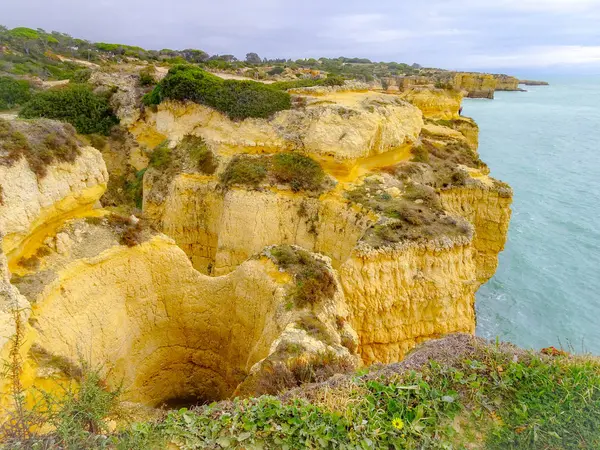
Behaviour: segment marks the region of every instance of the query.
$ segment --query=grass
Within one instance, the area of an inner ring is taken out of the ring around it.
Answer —
[[[325,173],[319,164],[309,157],[296,153],[280,153],[273,156],[259,156],[241,155],[233,157],[221,175],[221,182],[226,187],[238,185],[254,188],[265,182],[269,184],[286,184],[295,192],[303,191],[314,192],[319,192],[324,189]]]
[[[47,120],[31,121],[9,121],[0,119],[0,165],[12,166],[22,158],[26,159],[30,168],[40,179],[46,176],[48,166],[61,162],[72,163],[81,153],[74,129],[70,126]]]
[[[325,298],[332,298],[336,291],[336,282],[331,272],[328,268],[325,263],[311,255],[309,252],[286,245],[281,245],[271,249],[270,253],[273,258],[275,263],[281,268],[293,274],[295,282],[295,286],[291,292],[290,296],[296,306],[300,308],[310,305],[313,305]]]
[[[214,174],[218,166],[218,161],[216,156],[208,146],[202,137],[190,135],[185,135],[178,147],[179,151],[188,156],[194,168],[207,175],[211,175]]]
[[[163,170],[167,168],[171,165],[172,161],[172,150],[168,146],[169,142],[165,140],[154,149],[150,155],[149,160],[149,166],[156,169]]]
[[[268,162],[265,158],[242,155],[238,155],[231,160],[220,177],[221,182],[224,186],[229,187],[236,185],[242,185],[256,188],[266,179],[268,171]]]
[[[375,448],[404,449],[573,450],[600,448],[600,362],[597,358],[564,355],[550,356],[520,350],[506,344],[490,344],[474,338],[465,336],[429,343],[399,364],[375,367],[313,385],[304,385],[275,397],[268,395],[253,398],[229,400],[198,407],[169,412],[161,421],[132,424],[122,431],[108,431],[108,419],[118,416],[119,389],[109,389],[97,372],[82,372],[79,389],[67,389],[61,398],[42,397],[48,407],[37,410],[36,424],[51,424],[50,431],[27,433],[24,439],[17,440],[10,433],[15,427],[2,427],[3,439],[0,448],[21,449],[29,448],[126,449],[166,448],[168,441],[182,449],[211,448],[275,448],[298,449],[314,448],[367,449]],[[303,360],[301,354],[286,365],[273,362],[269,387],[283,386],[282,390],[295,383],[320,379],[320,369],[326,371],[340,363],[334,355],[323,353],[310,362]]]
[[[447,363],[432,361],[417,370],[374,372],[291,392],[281,398],[267,396],[223,402],[190,410],[172,411],[159,427],[161,433],[181,448],[249,448],[256,447],[297,449],[312,448],[345,448],[450,449],[484,448],[492,450],[595,449],[600,446],[600,365],[597,360],[573,359],[562,357],[552,359],[494,346],[482,346]]]
[[[360,204],[377,213],[384,219],[366,232],[362,239],[374,248],[378,248],[397,243],[408,241],[425,241],[444,236],[454,237],[471,235],[471,228],[464,221],[446,215],[441,207],[439,196],[432,187],[411,181],[405,183],[403,194],[395,198],[384,191],[380,182],[367,182],[344,195],[351,201]]]
[[[320,188],[325,178],[325,173],[319,164],[312,159],[303,155],[295,153],[281,153],[273,156],[271,170],[273,175],[278,182],[288,184],[295,193],[301,190],[315,191]]]

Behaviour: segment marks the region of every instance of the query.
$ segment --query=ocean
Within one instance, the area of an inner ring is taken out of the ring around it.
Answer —
[[[529,92],[497,92],[495,100],[464,99],[463,115],[472,117],[480,127],[480,156],[490,167],[492,176],[510,184],[514,190],[513,210],[506,247],[500,255],[497,273],[477,294],[477,334],[488,339],[506,340],[526,348],[561,347],[569,351],[600,354],[600,76],[583,78],[547,78],[551,86],[525,87]]]

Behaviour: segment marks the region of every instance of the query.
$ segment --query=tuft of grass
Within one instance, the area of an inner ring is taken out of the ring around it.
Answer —
[[[163,170],[167,168],[171,165],[172,161],[172,150],[168,147],[169,141],[165,140],[154,149],[150,155],[149,160],[149,166],[156,169]]]
[[[273,175],[278,182],[289,184],[294,192],[302,190],[316,191],[320,189],[325,178],[325,173],[319,164],[309,157],[296,153],[280,153],[273,156],[271,170]]]
[[[336,282],[331,272],[327,267],[325,263],[313,257],[309,252],[286,245],[281,245],[271,249],[270,253],[273,258],[275,263],[281,268],[288,271],[294,275],[295,285],[290,295],[296,306],[300,308],[310,305],[314,305],[323,299],[333,297],[336,291]]]
[[[47,175],[47,167],[58,162],[74,162],[81,152],[73,127],[46,120],[28,122],[22,121],[8,121],[0,118],[0,165],[12,166],[23,157],[27,160],[29,167],[40,179]]]
[[[336,374],[346,374],[356,369],[352,361],[338,356],[332,352],[328,351],[319,353],[308,358],[302,355],[291,358],[287,361],[273,360],[267,360],[264,365],[260,376],[256,384],[256,393],[259,395],[275,395],[280,394],[290,389],[298,387],[308,383],[322,382],[330,378]]]
[[[201,136],[186,135],[178,146],[178,150],[189,157],[194,167],[195,168],[206,175],[210,175],[214,174],[218,166],[217,158]]]
[[[238,155],[231,160],[221,175],[220,179],[224,186],[229,187],[236,185],[245,185],[253,187],[258,187],[258,185],[266,179],[268,171],[268,160],[258,157],[253,157],[245,155]]]
[[[281,153],[273,156],[260,156],[240,155],[233,158],[227,166],[221,176],[221,181],[226,188],[235,185],[243,185],[256,188],[263,182],[267,182],[272,185],[277,183],[286,184],[295,192],[303,191],[314,192],[321,192],[324,188],[325,172],[317,162],[306,156],[295,153]]]

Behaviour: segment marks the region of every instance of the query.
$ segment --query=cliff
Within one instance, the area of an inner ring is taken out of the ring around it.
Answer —
[[[489,170],[477,155],[478,128],[470,119],[457,116],[462,96],[458,91],[412,85],[395,95],[373,92],[355,86],[304,88],[293,91],[294,107],[263,119],[230,120],[225,114],[198,103],[167,101],[138,112],[129,104],[139,93],[127,89],[131,73],[124,73],[125,81],[115,81],[123,92],[117,111],[128,125],[102,140],[92,140],[101,152],[85,145],[86,139],[73,135],[70,160],[52,162],[39,174],[30,169],[35,160],[25,154],[0,167],[3,189],[0,219],[5,235],[2,243],[12,277],[4,269],[3,328],[15,336],[15,309],[31,311],[22,331],[20,383],[23,389],[33,390],[81,380],[71,375],[89,367],[102,367],[101,375],[111,389],[122,383],[124,400],[151,406],[192,404],[260,393],[272,393],[364,365],[398,362],[420,342],[455,332],[473,333],[475,325],[474,293],[494,272],[505,241],[510,215],[511,189],[489,177]],[[133,206],[120,203],[118,192],[130,190],[140,189],[142,210],[127,218],[113,213]],[[3,343],[3,354],[9,354],[14,339]],[[43,129],[40,136],[45,140],[52,130]],[[4,389],[16,380],[4,380]],[[114,212],[101,207],[99,198]]]
[[[497,80],[492,74],[466,73],[456,73],[453,81],[454,89],[466,91],[466,96],[470,98],[482,98],[493,99],[495,90],[497,85]]]

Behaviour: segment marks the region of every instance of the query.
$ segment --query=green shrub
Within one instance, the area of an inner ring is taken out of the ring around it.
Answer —
[[[325,174],[320,165],[312,159],[303,155],[295,153],[281,153],[275,155],[272,159],[272,165],[271,170],[276,180],[283,183],[288,183],[294,192],[302,190],[318,190],[321,186],[325,177]]]
[[[144,99],[144,103],[148,105],[160,103],[163,99],[188,100],[214,108],[226,114],[232,119],[243,119],[251,117],[260,118],[267,118],[276,112],[291,108],[291,100],[289,95],[278,91],[264,84],[250,81],[224,80],[199,68],[191,66],[176,66],[170,70],[166,77],[162,80],[152,93],[147,94]]]
[[[308,305],[313,305],[325,298],[332,298],[336,291],[336,284],[334,278],[324,262],[314,257],[308,252],[304,250],[294,248],[288,245],[282,245],[272,248],[270,252],[276,264],[280,267],[292,273],[296,284],[290,295],[296,306],[301,308]]]
[[[25,104],[19,115],[24,118],[36,118],[43,117],[65,121],[73,125],[79,133],[86,134],[96,133],[108,135],[111,127],[119,122],[114,115],[106,97],[94,93],[88,85],[74,84],[63,87],[40,92],[34,95],[29,102]]]
[[[164,141],[156,147],[150,155],[149,162],[149,166],[158,169],[163,170],[170,166],[172,162],[172,152],[168,145],[168,141]]]
[[[247,185],[256,187],[267,178],[267,163],[264,159],[243,155],[238,155],[231,160],[221,175],[221,182],[227,187],[234,185]]]
[[[90,69],[84,68],[83,69],[79,69],[73,72],[73,74],[68,78],[74,83],[84,83],[88,82],[91,76],[92,72]]]
[[[0,110],[10,109],[25,103],[31,98],[31,85],[28,81],[15,79],[10,77],[0,77]]]
[[[344,78],[341,76],[332,75],[328,75],[326,79],[323,80],[323,85],[326,86],[343,86],[344,84]]]
[[[143,86],[148,86],[156,84],[155,74],[156,70],[154,66],[148,66],[140,71],[140,85]]]
[[[204,141],[202,137],[190,135],[186,135],[178,146],[178,150],[189,156],[196,169],[205,174],[210,175],[214,174],[218,166],[217,158]]]
[[[278,66],[273,68],[266,73],[271,76],[278,75],[284,72],[285,69],[282,67]]]

